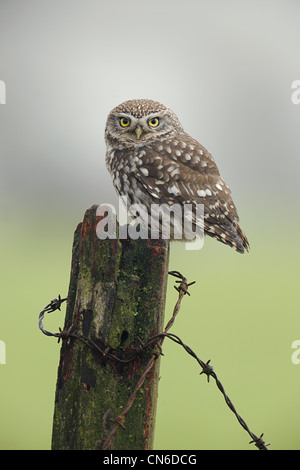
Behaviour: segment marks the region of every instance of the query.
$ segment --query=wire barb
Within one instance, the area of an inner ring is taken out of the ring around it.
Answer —
[[[48,336],[52,336],[60,338],[61,331],[60,329],[60,333],[52,333],[44,329],[43,322],[44,317],[45,313],[52,313],[57,310],[61,310],[60,308],[63,302],[67,301],[67,297],[63,298],[59,295],[57,299],[56,298],[51,300],[49,304],[46,305],[39,315],[39,328],[44,334]]]
[[[46,335],[58,338],[58,342],[65,341],[69,344],[71,337],[81,341],[87,346],[100,354],[102,359],[123,363],[128,363],[132,361],[151,347],[152,349],[152,355],[146,366],[144,371],[132,392],[122,412],[111,421],[115,423],[115,425],[104,443],[102,449],[105,450],[109,449],[115,434],[120,427],[126,430],[125,423],[125,419],[127,414],[132,406],[136,396],[154,366],[157,359],[162,354],[162,345],[165,338],[169,339],[183,347],[187,353],[193,357],[198,363],[202,369],[199,375],[206,374],[208,383],[211,376],[214,378],[217,386],[223,395],[227,405],[235,415],[241,426],[247,431],[251,438],[250,444],[254,443],[259,450],[267,450],[267,445],[263,439],[263,434],[258,437],[250,430],[245,422],[237,412],[232,402],[226,393],[222,384],[218,378],[209,359],[206,363],[200,359],[190,347],[183,343],[177,335],[169,333],[170,328],[171,328],[180,309],[182,298],[186,295],[190,295],[189,288],[195,281],[188,283],[186,278],[178,271],[170,271],[169,274],[177,278],[176,282],[180,286],[174,286],[179,295],[173,311],[172,317],[167,324],[163,332],[152,336],[146,342],[138,337],[139,344],[135,346],[133,354],[128,358],[124,359],[117,357],[111,350],[110,345],[102,348],[89,338],[83,335],[77,334],[71,331],[76,325],[72,324],[70,328],[66,330],[59,329],[59,333],[52,333],[44,329],[43,322],[45,313],[51,313],[56,310],[60,310],[62,303],[66,301],[67,297],[63,298],[59,295],[57,299],[53,299],[39,314],[39,329]]]
[[[262,433],[260,437],[254,436],[252,441],[249,442],[249,444],[255,443],[255,446],[258,447],[259,450],[267,450],[267,448],[266,447],[270,445],[270,443],[266,444],[264,440],[262,438],[264,434]]]
[[[190,282],[192,283],[187,283],[187,281],[186,279],[180,272],[176,271],[171,271],[167,274],[169,274],[180,279],[180,280],[174,282],[181,284],[177,287],[178,286],[174,286],[175,290],[176,290],[180,293],[186,294],[190,296],[190,294],[188,290],[188,287],[196,283],[196,281]]]
[[[207,375],[207,382],[209,382],[210,377],[213,373],[213,368],[210,364],[209,365],[210,361],[209,359],[204,365],[205,366],[201,366],[203,367],[202,373],[201,371],[200,375],[205,374]]]

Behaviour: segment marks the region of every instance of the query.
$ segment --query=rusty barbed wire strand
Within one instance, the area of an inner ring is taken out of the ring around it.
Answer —
[[[176,317],[179,312],[181,304],[182,299],[186,294],[190,295],[188,291],[189,286],[195,283],[195,282],[188,284],[186,279],[177,271],[170,271],[169,274],[181,279],[175,282],[180,284],[176,289],[179,293],[178,299],[173,310],[173,314],[171,318],[167,324],[164,330],[163,335],[157,336],[156,343],[160,350],[160,354],[154,354],[150,359],[142,375],[137,383],[124,408],[120,414],[112,420],[116,423],[116,424],[106,440],[103,445],[102,450],[107,450],[111,444],[113,438],[119,427],[120,426],[124,428],[124,423],[125,417],[128,412],[133,404],[136,395],[143,385],[148,375],[154,367],[156,360],[162,352],[161,348],[164,338],[168,331],[174,323]],[[145,349],[153,342],[149,340],[148,342],[143,345]]]
[[[168,332],[174,323],[181,306],[181,301],[185,295],[190,295],[188,288],[196,282],[188,283],[186,278],[178,271],[170,271],[169,274],[180,280],[174,281],[180,285],[174,287],[179,293],[177,301],[174,307],[172,316],[168,322],[163,332],[152,336],[145,342],[138,338],[140,344],[134,348],[135,352],[128,358],[122,359],[111,353],[109,346],[103,349],[89,338],[83,335],[79,335],[73,332],[74,324],[67,330],[61,330],[59,327],[59,333],[53,333],[44,329],[43,322],[45,313],[51,313],[60,308],[63,302],[67,301],[67,297],[63,298],[59,295],[57,299],[53,299],[39,314],[39,329],[46,335],[58,338],[58,343],[61,339],[69,342],[71,338],[78,339],[95,351],[101,354],[103,358],[123,363],[127,363],[135,359],[139,353],[140,354],[151,347],[159,349],[153,353],[128,400],[121,413],[111,420],[116,423],[103,445],[102,449],[107,450],[111,444],[114,436],[120,427],[125,429],[125,418],[132,406],[138,392],[142,387],[148,375],[153,368],[157,359],[162,353],[162,345],[165,338],[169,339],[181,346],[190,355],[198,362],[202,369],[200,375],[205,374],[209,383],[210,376],[214,378],[216,385],[222,394],[227,405],[236,417],[239,423],[246,431],[252,439],[249,444],[254,443],[259,450],[268,450],[267,447],[271,444],[266,444],[263,438],[263,433],[258,437],[250,430],[243,418],[239,415],[216,374],[209,360],[205,362],[198,357],[195,352],[176,335]]]
[[[154,366],[156,360],[158,356],[152,356],[147,365],[144,371],[136,385],[127,402],[124,408],[121,413],[111,420],[116,423],[109,435],[102,446],[102,450],[108,450],[112,442],[114,436],[120,427],[126,429],[124,424],[125,418],[127,414],[131,408],[135,399],[136,395],[143,385],[146,379],[148,374],[150,373]]]
[[[207,379],[208,383],[211,376],[214,378],[217,386],[223,395],[226,403],[231,410],[235,415],[238,421],[243,428],[247,431],[251,438],[250,444],[253,443],[261,450],[267,450],[267,446],[271,444],[266,444],[262,438],[263,434],[259,437],[254,434],[249,428],[246,423],[237,412],[232,402],[226,393],[224,388],[213,369],[213,368],[210,364],[210,359],[206,363],[201,360],[190,347],[183,343],[183,342],[177,335],[169,333],[161,333],[156,335],[156,337],[166,337],[170,339],[184,348],[188,354],[195,358],[201,367],[202,371],[200,375],[205,374],[207,375]],[[153,337],[148,341],[155,341],[155,337]]]
[[[140,352],[144,348],[138,347],[136,349],[136,353],[134,353],[129,357],[125,359],[122,359],[110,353],[110,346],[103,349],[88,337],[84,335],[79,335],[71,331],[76,326],[73,324],[66,330],[62,330],[59,327],[59,332],[53,333],[49,331],[44,328],[43,321],[45,313],[52,313],[56,310],[60,310],[61,304],[66,301],[67,301],[67,297],[63,298],[59,295],[58,298],[53,299],[39,314],[39,323],[38,321],[39,328],[46,336],[50,336],[58,338],[58,342],[60,342],[60,339],[70,341],[71,338],[79,340],[85,344],[96,352],[100,353],[104,358],[112,359],[114,361],[122,363],[128,363],[135,359],[138,352]]]

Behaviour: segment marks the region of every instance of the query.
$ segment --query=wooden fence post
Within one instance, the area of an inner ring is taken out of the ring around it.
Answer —
[[[96,216],[97,206],[92,206],[85,214],[83,222],[77,226],[74,236],[70,283],[69,287],[65,325],[65,331],[74,323],[72,331],[90,338],[96,345],[123,359],[130,357],[140,341],[146,341],[150,336],[163,330],[164,313],[169,255],[169,242],[164,240],[98,239],[95,229],[100,218]],[[56,390],[52,442],[52,449],[101,449],[105,441],[116,423],[112,420],[117,417],[124,407],[153,352],[144,353],[128,363],[109,360],[96,353],[81,341],[72,338],[62,343]],[[134,449],[153,449],[154,430],[159,376],[159,358],[141,387],[124,422],[111,441],[110,448],[115,450]]]

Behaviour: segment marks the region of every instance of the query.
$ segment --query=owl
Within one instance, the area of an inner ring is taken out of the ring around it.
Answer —
[[[211,154],[196,140],[184,131],[178,118],[173,111],[164,105],[156,101],[145,99],[136,99],[127,101],[115,107],[108,115],[105,131],[106,151],[106,164],[118,194],[127,197],[131,205],[138,204],[142,205],[150,211],[151,206],[159,204],[172,207],[176,204],[181,207],[201,205],[204,209],[202,222],[204,234],[209,236],[233,248],[240,254],[249,249],[249,243],[239,224],[239,217],[229,188],[220,175],[218,168]],[[192,211],[192,222],[195,227],[198,222],[197,217]],[[181,219],[185,217],[184,211],[180,215]]]

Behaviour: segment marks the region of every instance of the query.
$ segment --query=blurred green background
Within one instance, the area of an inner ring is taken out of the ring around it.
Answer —
[[[291,225],[292,236],[287,244],[285,233],[277,228],[274,218],[269,221],[267,230],[248,213],[246,228],[252,247],[250,254],[240,255],[213,240],[207,239],[202,250],[194,252],[184,250],[184,245],[177,243],[171,245],[170,269],[180,270],[190,281],[197,280],[196,284],[190,288],[191,296],[183,299],[181,309],[172,330],[205,361],[209,359],[238,412],[253,432],[259,435],[264,431],[266,440],[272,444],[272,449],[299,449],[298,425],[299,421],[299,367],[291,362],[292,342],[299,338],[300,320],[298,313],[299,273],[300,253],[296,249],[300,225]],[[7,365],[0,365],[1,383],[1,419],[0,442],[3,449],[46,449],[50,447],[55,386],[60,347],[55,339],[44,336],[38,329],[38,312],[54,297],[67,295],[69,278],[73,227],[65,225],[63,220],[28,226],[21,221],[14,231],[1,234],[1,284],[3,291],[1,302],[1,338],[7,345]],[[155,444],[156,449],[248,449],[249,438],[225,403],[213,380],[208,384],[195,360],[177,345],[165,339],[162,357]],[[45,317],[45,328],[57,332],[59,326],[63,327],[65,307],[61,311]],[[172,276],[169,280],[166,320],[170,317],[177,298]]]
[[[6,364],[0,364],[0,449],[50,449],[55,387],[60,346],[38,330],[38,313],[52,298],[67,295],[69,281],[73,233],[87,208],[96,203],[118,203],[104,163],[104,127],[107,114],[115,105],[127,99],[141,97],[156,99],[171,107],[181,119],[185,129],[210,150],[231,189],[241,217],[241,225],[251,244],[250,254],[241,255],[209,238],[201,251],[186,251],[179,242],[171,245],[170,269],[179,270],[191,281],[197,281],[183,301],[180,313],[172,330],[205,361],[209,359],[238,412],[256,435],[263,433],[271,449],[300,449],[299,424],[300,365],[292,364],[292,342],[300,338],[299,294],[300,236],[299,202],[300,190],[299,133],[300,107],[291,103],[291,83],[300,78],[299,53],[299,3],[294,1],[210,1],[194,0],[167,2],[155,0],[150,5],[140,2],[58,1],[0,2],[0,79],[6,82],[6,105],[0,105],[0,222],[1,281],[0,338],[6,344]],[[250,438],[239,424],[212,379],[208,384],[195,361],[179,346],[165,340],[163,350],[155,442],[155,449],[248,449]],[[45,319],[45,328],[54,331],[63,326],[65,308]],[[170,277],[168,288],[166,320],[170,317],[177,297]]]

